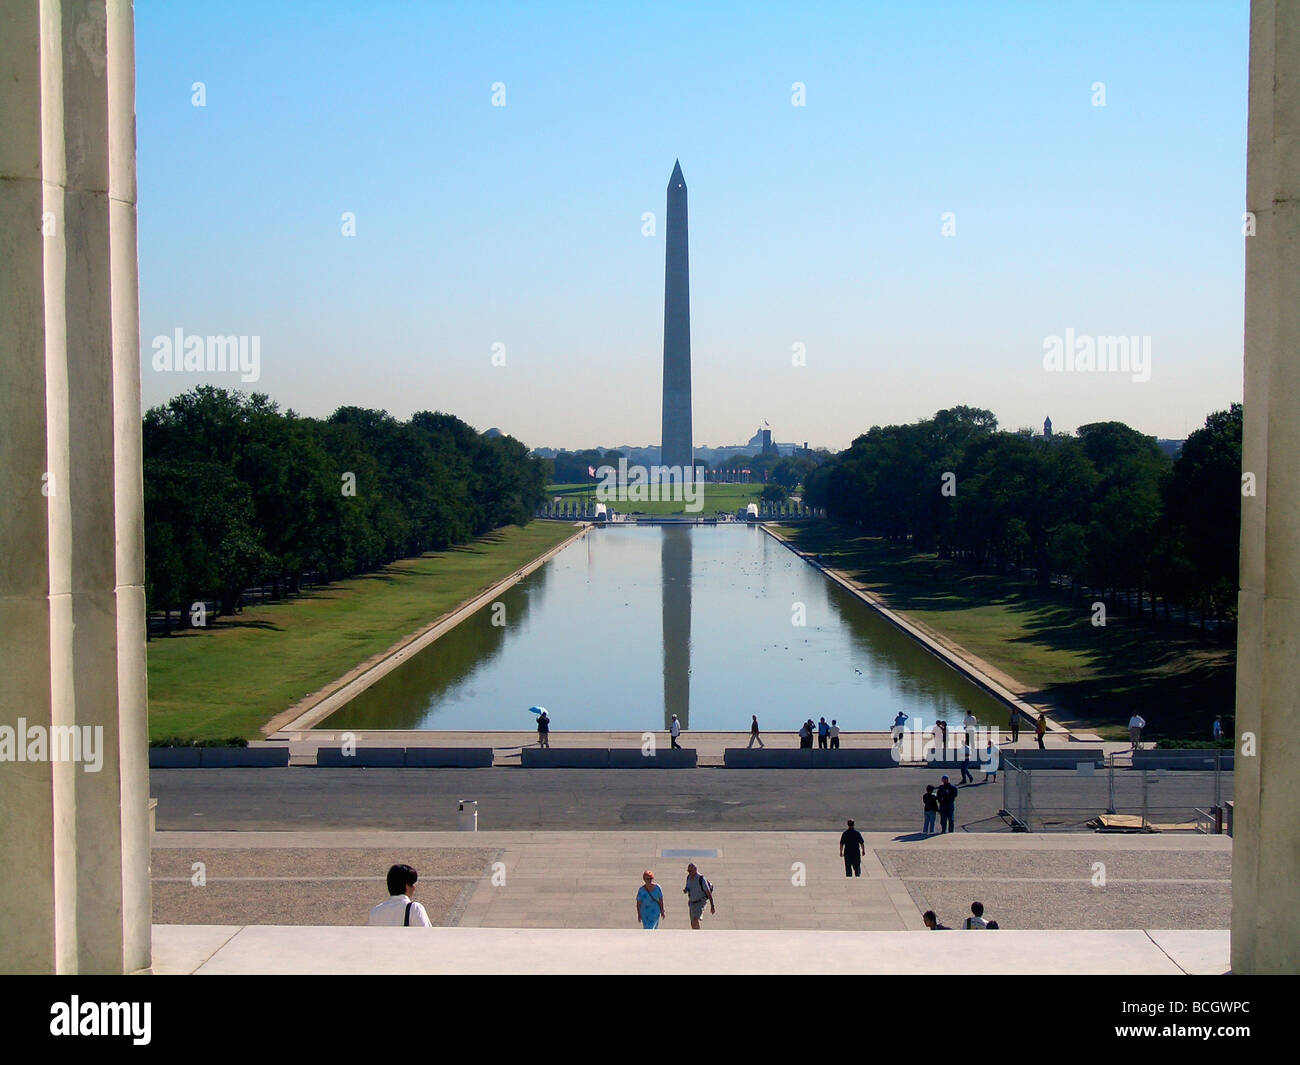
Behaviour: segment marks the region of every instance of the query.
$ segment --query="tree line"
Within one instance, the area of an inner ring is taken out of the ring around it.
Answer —
[[[487,437],[449,413],[420,412],[403,422],[384,411],[344,406],[322,421],[281,410],[270,398],[203,386],[148,411],[143,418],[143,448],[147,598],[150,610],[187,610],[192,602],[215,599],[222,614],[236,611],[245,587],[270,583],[273,595],[296,592],[307,573],[320,583],[371,570],[395,560],[461,543],[505,524],[525,524],[545,497],[546,469],[522,443],[506,435]]]
[[[867,533],[1000,572],[1031,569],[1040,586],[1062,581],[1129,601],[1139,614],[1172,604],[1224,619],[1235,619],[1240,517],[1244,485],[1241,467],[1242,405],[1211,414],[1172,460],[1154,440],[1117,421],[1082,425],[1075,434],[1035,435],[1031,430],[1001,431],[992,412],[960,405],[913,424],[874,427],[805,479],[805,502],[825,509],[830,518],[862,527]]]

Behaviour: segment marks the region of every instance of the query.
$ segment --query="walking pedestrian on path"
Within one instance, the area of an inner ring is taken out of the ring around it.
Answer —
[[[1144,719],[1139,715],[1135,713],[1130,719],[1128,726],[1129,733],[1132,744],[1132,749],[1136,751],[1140,748],[1141,740],[1141,733],[1146,723]]]
[[[713,885],[698,870],[694,863],[689,863],[687,869],[686,883],[683,891],[687,896],[691,928],[699,931],[705,903],[708,903],[711,915],[717,914],[713,896]]]
[[[760,730],[756,715],[752,715],[750,739],[747,749],[753,747],[756,741],[760,749],[764,748],[765,746],[761,738]]]
[[[1011,740],[1013,744],[1018,742],[1019,731],[1020,727],[1020,713],[1014,706],[1009,713],[1009,726],[1011,734]]]
[[[854,828],[854,819],[847,819],[847,829],[841,834],[839,847],[840,855],[844,859],[846,877],[854,876],[861,877],[861,857],[865,844],[864,837]]]
[[[670,729],[671,745],[672,749],[681,749],[678,739],[681,731],[681,726],[676,714],[671,715]]]
[[[643,883],[636,894],[636,909],[637,917],[644,929],[651,930],[657,929],[661,920],[666,914],[662,890],[654,881],[654,874],[652,870],[646,870],[643,874]]]
[[[961,784],[973,783],[973,777],[969,771],[971,751],[968,736],[966,744],[963,747],[962,759],[960,764],[961,776]]]
[[[948,777],[944,775],[940,786],[937,790],[937,795],[941,829],[941,833],[950,833],[954,831],[955,803],[959,789],[952,785]]]
[[[923,832],[926,835],[934,834],[936,830],[936,820],[939,808],[938,799],[933,785],[926,785],[926,790],[923,796],[923,809],[924,813]]]
[[[1046,721],[1045,714],[1040,711],[1035,727],[1036,738],[1039,749],[1045,749],[1044,738],[1046,730]]]

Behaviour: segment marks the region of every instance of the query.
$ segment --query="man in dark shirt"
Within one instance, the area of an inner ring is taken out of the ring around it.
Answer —
[[[861,855],[865,845],[864,837],[854,828],[854,819],[847,819],[847,828],[842,834],[840,840],[840,855],[844,860],[846,873],[846,877],[855,876],[861,877]]]
[[[940,825],[941,833],[954,832],[955,801],[959,790],[950,783],[949,778],[945,775],[940,786],[937,791]]]

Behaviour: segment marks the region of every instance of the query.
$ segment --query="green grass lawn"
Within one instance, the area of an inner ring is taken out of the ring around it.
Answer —
[[[743,510],[748,503],[757,502],[764,484],[707,483],[702,486],[702,509],[697,513],[704,517]],[[638,513],[652,515],[665,515],[686,513],[684,501],[636,501],[613,501],[612,508],[622,513]],[[564,485],[552,485],[547,488],[549,499],[576,500],[586,499],[590,491],[593,502],[597,500],[593,486],[601,482],[597,481],[590,484]]]
[[[236,736],[256,738],[261,725],[290,706],[513,572],[573,533],[571,524],[534,522],[525,527],[508,526],[467,545],[400,561],[379,571],[310,590],[291,600],[246,608],[240,615],[220,618],[206,629],[186,630],[173,637],[155,637],[148,644],[150,737],[222,738]]]
[[[1214,715],[1234,713],[1235,646],[1181,626],[1156,626],[1110,610],[1105,628],[1091,625],[1091,603],[1040,590],[1029,582],[974,571],[966,565],[911,551],[828,523],[783,527],[783,533],[803,550],[822,554],[824,563],[841,570],[887,600],[891,607],[919,620],[1031,688],[1027,701],[1048,706],[1059,721],[1091,724],[1108,738],[1126,738],[1126,722],[1136,709],[1148,723],[1145,738],[1188,737],[1209,740]]]

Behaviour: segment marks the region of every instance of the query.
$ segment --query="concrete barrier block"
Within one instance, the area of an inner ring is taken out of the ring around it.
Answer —
[[[1212,748],[1198,748],[1194,749],[1146,750],[1134,752],[1132,759],[1133,768],[1148,770],[1162,769],[1193,770],[1214,770],[1217,752],[1222,754],[1220,764],[1222,769],[1231,771],[1234,767],[1234,751],[1230,749],[1219,750]]]
[[[200,766],[201,748],[193,747],[150,747],[149,752],[149,768],[196,768]]]
[[[409,768],[477,768],[492,767],[494,759],[493,749],[489,747],[482,748],[425,747],[406,747],[405,766]]]
[[[724,764],[725,768],[750,769],[813,769],[813,756],[816,752],[809,749],[791,748],[775,749],[726,748],[724,752]]]
[[[342,748],[322,747],[317,750],[317,767],[370,768],[403,767],[405,763],[405,749],[400,747],[357,747],[350,756],[344,756]]]
[[[209,747],[201,748],[200,767],[205,768],[264,767],[288,767],[290,759],[290,754],[287,744],[274,747]]]
[[[894,756],[894,751],[889,748],[838,748],[840,749],[815,750],[810,752],[813,756],[811,760],[813,768],[838,769],[873,768],[893,768],[899,765]]]
[[[697,767],[697,753],[695,749],[677,749],[657,747],[653,756],[643,755],[640,748],[614,749],[609,750],[609,764],[611,768],[650,769],[677,769]]]
[[[608,768],[610,763],[609,750],[602,748],[552,748],[542,749],[526,747],[521,750],[521,766],[525,768]]]
[[[1050,748],[1042,750],[1036,749],[1007,751],[1003,750],[1001,756],[1004,768],[1007,761],[1011,761],[1025,769],[1061,769],[1076,770],[1079,763],[1087,762],[1099,767],[1105,766],[1105,756],[1103,748],[1078,747],[1068,747],[1055,749]],[[976,763],[972,762],[972,770]]]

